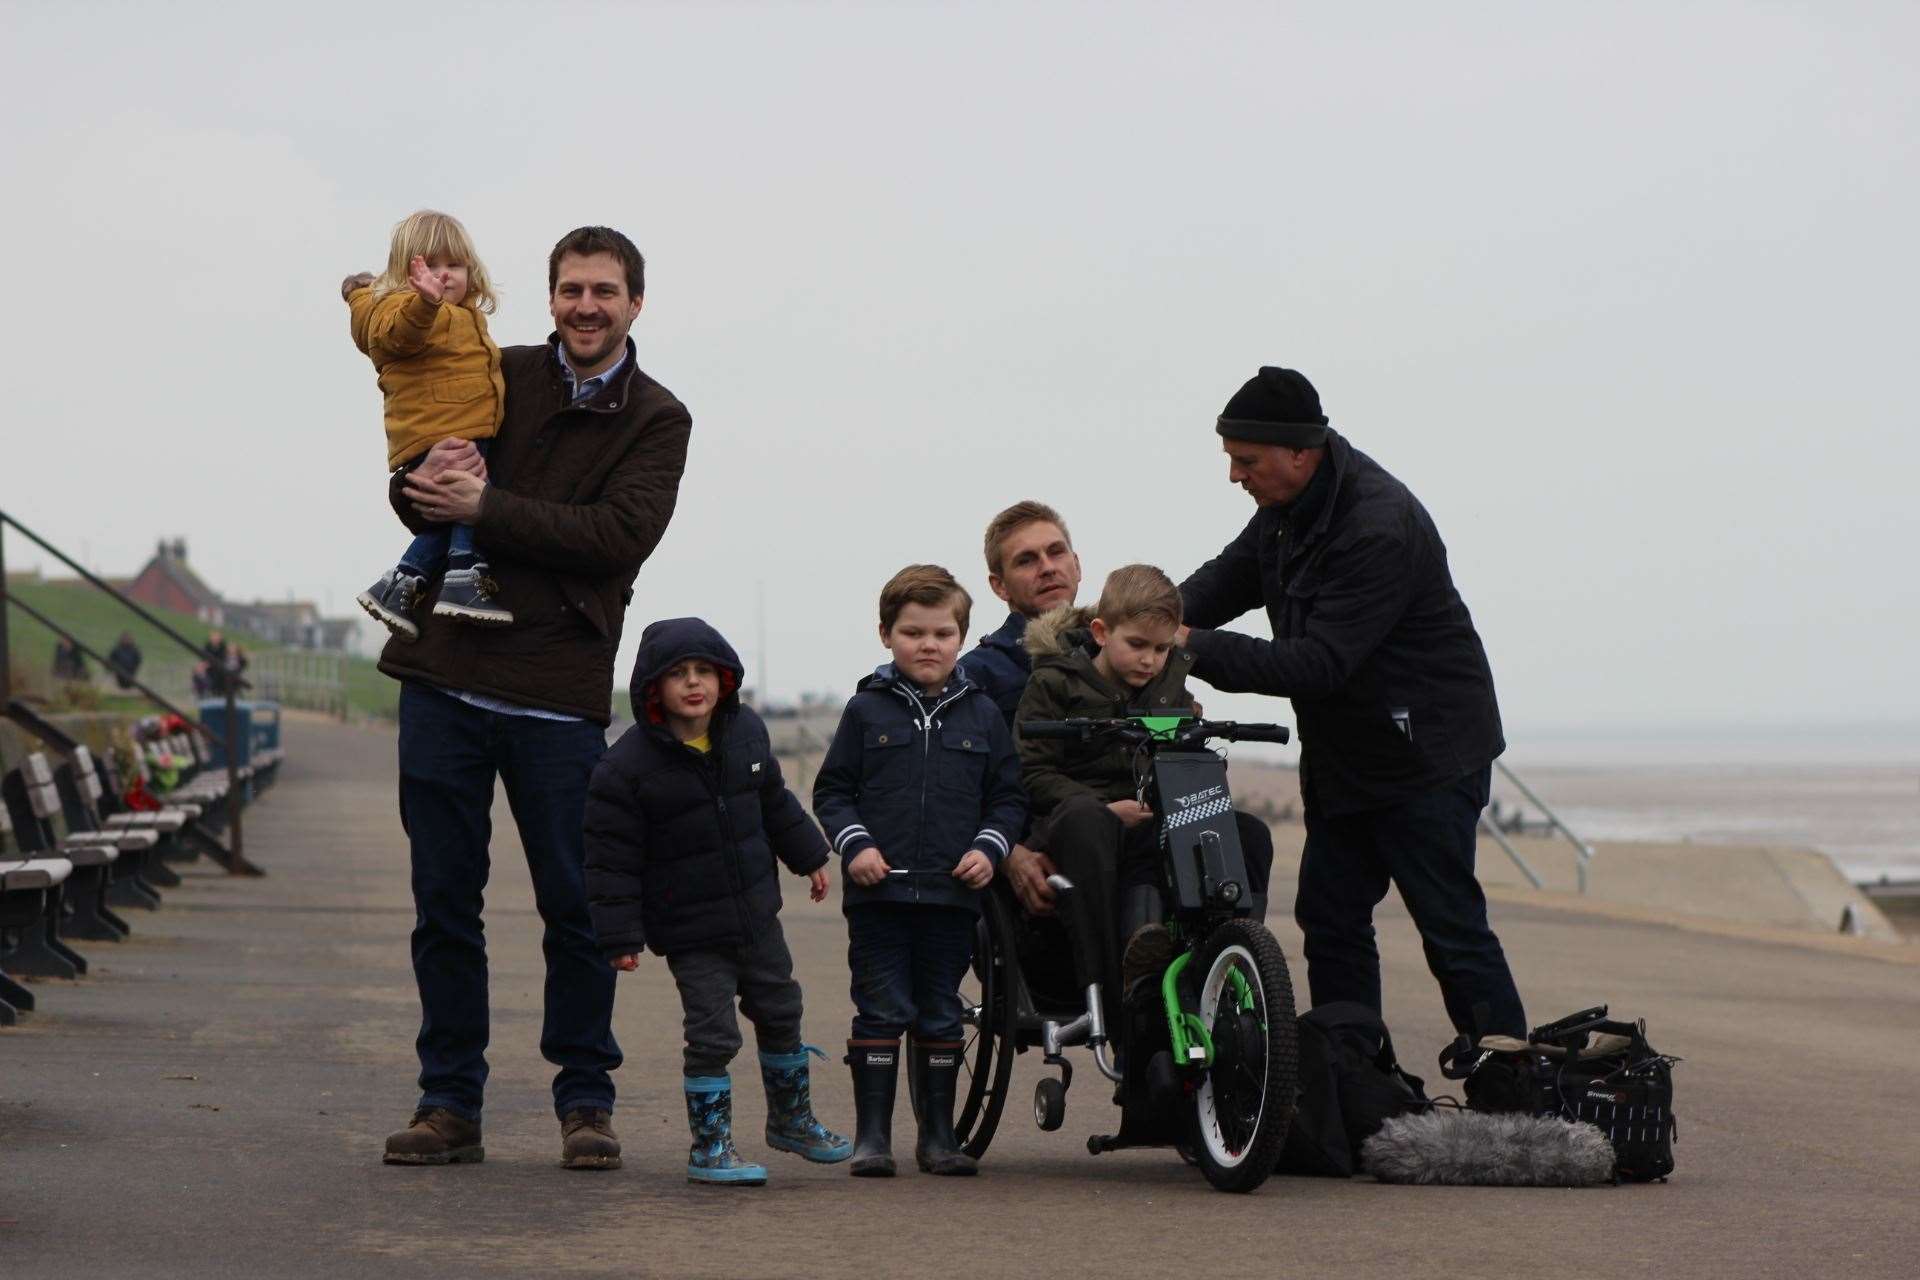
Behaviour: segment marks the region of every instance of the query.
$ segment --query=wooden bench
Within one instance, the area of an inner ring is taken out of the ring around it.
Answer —
[[[109,907],[107,897],[120,849],[98,833],[79,833],[78,838],[63,839],[55,829],[63,810],[51,766],[43,754],[33,752],[0,780],[0,795],[4,796],[20,849],[36,857],[68,859],[72,866],[63,897],[59,936],[118,942],[130,934],[130,926]]]
[[[107,823],[99,810],[104,793],[89,747],[77,744],[53,772],[69,842],[111,844],[120,853],[108,886],[107,901],[111,906],[156,909],[162,904],[155,882],[149,878],[149,869],[161,865],[160,846],[178,832],[182,823],[175,823],[170,832],[157,824]]]
[[[74,868],[65,858],[29,856],[14,846],[6,805],[0,805],[0,1025],[13,1025],[18,1014],[35,1008],[34,993],[7,973],[72,978],[85,971],[86,961],[58,940],[64,885]]]

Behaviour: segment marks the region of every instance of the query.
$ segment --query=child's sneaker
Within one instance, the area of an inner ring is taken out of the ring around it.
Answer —
[[[1174,958],[1175,950],[1172,938],[1165,925],[1157,922],[1143,925],[1134,932],[1125,944],[1122,960],[1122,989],[1130,989],[1139,978],[1159,975]]]
[[[494,599],[493,594],[499,588],[487,575],[487,567],[483,562],[466,569],[450,569],[443,577],[439,595],[433,609],[434,615],[453,618],[483,626],[507,626],[514,622],[513,614]]]
[[[419,633],[418,627],[411,617],[425,584],[425,579],[407,572],[403,566],[397,566],[385,574],[370,588],[356,597],[357,603],[369,614],[384,625],[397,637],[406,642],[417,641]]]

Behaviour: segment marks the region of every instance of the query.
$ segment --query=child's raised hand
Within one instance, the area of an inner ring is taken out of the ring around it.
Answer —
[[[638,954],[634,953],[611,957],[609,962],[614,969],[623,972],[631,972],[637,970],[640,958]]]
[[[809,874],[809,893],[811,901],[818,903],[824,900],[828,892],[829,882],[828,873],[824,865]]]
[[[991,880],[994,873],[992,862],[983,851],[976,849],[969,851],[956,866],[951,875],[972,889],[983,889]]]
[[[869,847],[853,857],[847,865],[847,875],[857,886],[870,887],[881,883],[891,870],[878,847]]]
[[[443,300],[444,291],[441,281],[432,272],[423,256],[415,255],[411,260],[409,266],[409,282],[416,292],[431,302],[438,304]]]

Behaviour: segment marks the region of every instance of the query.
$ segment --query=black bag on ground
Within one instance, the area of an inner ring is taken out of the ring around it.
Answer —
[[[1298,1018],[1298,1095],[1295,1114],[1276,1166],[1276,1172],[1310,1176],[1351,1177],[1360,1170],[1360,1146],[1391,1117],[1429,1108],[1421,1080],[1399,1068],[1387,1028],[1376,1011],[1355,1002],[1335,1002],[1312,1009]]]
[[[1442,1075],[1462,1080],[1468,1108],[1489,1112],[1520,1112],[1591,1124],[1607,1135],[1615,1151],[1616,1176],[1625,1181],[1663,1180],[1675,1170],[1672,1146],[1678,1135],[1673,1103],[1671,1068],[1679,1059],[1656,1052],[1646,1040],[1644,1021],[1631,1023],[1608,1019],[1606,1006],[1598,1006],[1534,1029],[1525,1042],[1502,1036],[1483,1037],[1476,1043],[1463,1036],[1440,1054]]]

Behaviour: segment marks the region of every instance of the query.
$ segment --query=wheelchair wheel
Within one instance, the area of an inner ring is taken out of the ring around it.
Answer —
[[[1192,1148],[1204,1175],[1216,1189],[1249,1193],[1272,1172],[1294,1113],[1297,1079],[1297,1035],[1293,990],[1285,957],[1275,937],[1261,924],[1244,918],[1223,923],[1208,937],[1191,971],[1200,974],[1198,1012],[1213,1041],[1213,1064],[1201,1075],[1193,1099]]]
[[[962,1150],[977,1160],[985,1154],[999,1123],[1007,1097],[1015,1052],[1014,1025],[1017,1009],[1012,995],[1015,958],[1010,911],[998,892],[990,890],[983,895],[971,969],[960,990],[964,1025],[961,1076],[957,1093],[954,1131]],[[918,1091],[912,1087],[915,1058],[908,1054],[909,1094],[917,1110]]]

